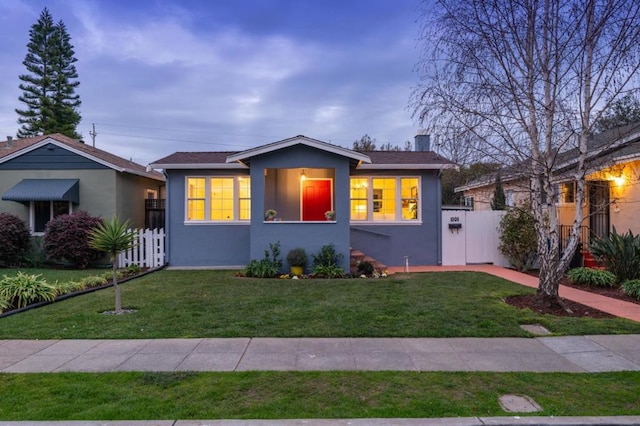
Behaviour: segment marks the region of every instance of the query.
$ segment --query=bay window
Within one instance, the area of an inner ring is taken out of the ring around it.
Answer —
[[[250,178],[243,176],[235,177],[187,177],[186,182],[186,222],[227,222],[248,221],[250,217]]]

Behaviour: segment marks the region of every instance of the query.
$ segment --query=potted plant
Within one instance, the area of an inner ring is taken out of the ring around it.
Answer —
[[[273,209],[267,209],[265,212],[265,220],[268,221],[273,221],[276,215],[277,215],[277,211]]]
[[[302,248],[294,248],[289,251],[287,255],[287,260],[290,266],[290,270],[292,275],[301,276],[304,272],[304,267],[306,266],[308,258],[304,249]]]
[[[326,220],[332,221],[335,220],[336,212],[332,210],[329,210],[324,213]]]

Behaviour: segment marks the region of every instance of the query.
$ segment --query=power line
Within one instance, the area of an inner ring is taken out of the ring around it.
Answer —
[[[125,134],[114,133],[108,132],[102,132],[101,134],[105,135],[118,136],[132,138],[169,141],[178,142],[197,144],[208,145],[218,145],[238,147],[248,147],[245,145],[231,144],[227,143],[213,142],[208,142],[189,140],[173,138],[168,138],[149,136],[145,136]]]

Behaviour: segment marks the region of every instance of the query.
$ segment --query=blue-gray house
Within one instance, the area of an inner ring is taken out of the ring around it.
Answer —
[[[412,264],[434,265],[439,263],[441,254],[440,222],[441,202],[440,174],[443,169],[456,167],[451,162],[428,150],[422,151],[386,151],[358,152],[304,136],[298,136],[239,152],[178,152],[154,162],[151,167],[163,170],[167,180],[166,194],[167,198],[166,223],[168,264],[173,267],[238,267],[246,265],[251,259],[260,259],[270,243],[279,241],[284,255],[292,248],[303,247],[309,253],[316,253],[323,245],[333,244],[347,266],[350,248],[357,249],[388,265],[402,265],[405,256],[410,256]],[[417,145],[424,146],[424,142],[416,139]]]

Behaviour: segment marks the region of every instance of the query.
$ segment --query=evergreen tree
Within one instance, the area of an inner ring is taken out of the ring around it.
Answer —
[[[494,193],[493,197],[491,201],[491,206],[492,210],[506,210],[506,198],[504,190],[502,186],[501,179],[501,175],[499,169],[496,175]]]
[[[606,110],[594,124],[597,132],[603,132],[607,130],[622,126],[629,124],[640,122],[640,100],[632,94],[628,94],[612,104],[610,108]]]
[[[353,144],[352,150],[361,152],[374,151],[376,150],[376,140],[371,138],[368,134],[366,134],[358,140],[354,141]]]
[[[27,46],[28,51],[23,62],[29,74],[18,76],[22,82],[18,87],[24,92],[18,99],[26,104],[26,110],[15,109],[19,116],[18,123],[22,125],[17,134],[19,138],[55,133],[61,133],[74,138],[81,137],[75,130],[81,118],[77,108],[82,104],[74,89],[79,85],[77,72],[74,64],[77,60],[65,24],[60,20],[56,25],[46,7],[30,31],[30,40]]]

